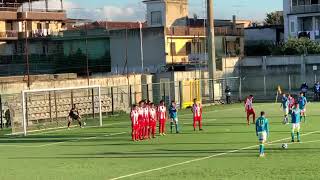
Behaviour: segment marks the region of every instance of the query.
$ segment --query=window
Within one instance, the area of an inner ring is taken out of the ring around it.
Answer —
[[[161,11],[154,11],[152,12],[151,13],[151,25],[161,25],[162,23],[162,18]]]
[[[297,6],[298,4],[297,5],[297,0],[292,0],[292,6]]]
[[[319,0],[311,0],[311,2],[312,6],[314,4],[319,4],[318,1]]]
[[[171,55],[176,55],[176,46],[175,42],[171,42],[170,45],[170,49]]]
[[[295,25],[294,21],[291,21],[290,24],[290,31],[291,33],[295,33]]]

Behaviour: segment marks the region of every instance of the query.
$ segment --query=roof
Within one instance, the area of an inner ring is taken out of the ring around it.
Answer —
[[[281,29],[279,30],[284,29],[284,26],[282,25],[264,25],[262,26],[254,26],[246,28],[244,29]]]
[[[29,1],[29,0],[7,0],[3,0],[4,5],[6,3],[24,3],[29,2]],[[30,1],[30,2],[39,1],[44,1],[42,0],[31,0]]]
[[[78,26],[70,27],[68,27],[69,30],[86,29],[84,28],[90,29],[94,29],[101,28],[110,30],[123,29],[135,29],[140,27],[139,22],[129,22],[111,21],[95,21],[97,22],[88,23],[84,23]],[[142,23],[143,28],[144,28],[148,25],[145,23],[146,22]]]

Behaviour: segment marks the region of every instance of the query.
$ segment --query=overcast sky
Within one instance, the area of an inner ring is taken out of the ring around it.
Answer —
[[[64,6],[68,13],[68,17],[73,18],[82,18],[100,20],[104,20],[106,19],[114,21],[130,21],[145,20],[145,6],[142,2],[142,0],[73,0],[64,0]],[[237,15],[239,19],[247,19],[256,21],[260,21],[264,19],[266,13],[271,12],[277,10],[282,10],[282,0],[215,0],[214,3],[215,13],[215,17],[221,19],[231,19],[233,14]],[[193,14],[197,14],[200,18],[204,15],[204,2],[207,0],[189,0],[190,6],[190,11],[189,16],[193,16]],[[49,0],[49,8],[59,8],[59,0]],[[45,2],[36,2],[33,7],[43,6]]]

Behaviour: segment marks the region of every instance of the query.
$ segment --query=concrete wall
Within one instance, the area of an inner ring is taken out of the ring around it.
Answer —
[[[141,66],[140,37],[139,29],[130,29],[127,33],[128,40],[126,40],[126,30],[119,30],[110,32],[111,59],[112,73],[123,73],[125,65],[126,57],[126,49],[127,47],[127,52],[129,72],[142,72]],[[144,71],[152,71],[150,72],[158,71],[159,68],[166,65],[165,58],[165,48],[164,31],[163,26],[159,28],[144,28],[143,31],[144,68]]]
[[[310,88],[312,88],[315,81],[318,81],[320,76],[320,64],[319,60],[320,56],[319,55],[315,56],[279,56],[257,57],[247,57],[240,60],[237,66],[234,71],[235,74],[240,74],[243,80],[242,83],[242,88],[243,92],[256,94],[261,97],[273,97],[275,93],[278,86],[282,88],[284,92],[298,93],[300,86],[303,82],[307,82]],[[313,70],[314,66],[318,70]]]
[[[263,29],[255,28],[247,29],[246,28],[244,32],[245,36],[245,41],[266,41],[277,42],[277,30],[273,28],[261,28]]]
[[[31,82],[30,90],[31,89],[39,89],[60,88],[77,87],[82,86],[86,86],[87,84],[87,79],[85,78],[58,79],[53,79],[49,78],[48,80],[35,80]],[[101,85],[102,87],[123,86],[127,86],[128,84],[128,80],[126,76],[111,76],[107,77],[101,77],[91,78],[90,81],[90,85]],[[5,81],[1,82],[0,80],[0,94],[16,94],[21,93],[22,89],[23,90],[29,89],[27,88],[27,84],[28,83],[19,81],[19,82],[15,81],[11,82]],[[142,79],[142,75],[129,75],[129,84],[132,85],[140,85],[143,83]],[[149,83],[151,83],[150,75],[144,75],[148,77],[147,78],[144,82]],[[34,79],[33,76],[32,79]]]

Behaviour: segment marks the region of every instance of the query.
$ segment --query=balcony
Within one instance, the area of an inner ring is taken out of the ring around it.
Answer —
[[[320,13],[320,4],[314,4],[312,5],[306,5],[292,6],[291,9],[291,14],[297,14],[312,13]]]
[[[166,33],[167,35],[180,36],[206,36],[206,30],[203,29],[205,28],[199,28],[181,27],[174,27],[172,28],[166,28]],[[215,35],[218,36],[244,36],[244,30],[242,29],[235,29],[235,30],[230,27],[215,27]]]
[[[27,20],[51,20],[62,21],[66,19],[66,12],[62,10],[54,10],[36,9],[31,10],[33,11],[18,12],[18,19]]]
[[[0,8],[0,14],[1,20],[16,20],[17,18],[17,8],[1,7]]]
[[[54,36],[58,36],[59,34],[59,32],[52,31],[48,29],[40,29],[36,30],[28,31],[27,36],[29,38],[45,38],[50,36],[50,37]],[[26,37],[26,33],[25,32],[11,31],[2,31],[4,32],[0,32],[0,40],[7,41],[14,40],[23,39]]]
[[[17,40],[18,38],[18,32],[16,31],[3,31],[5,32],[0,32],[0,40]]]

